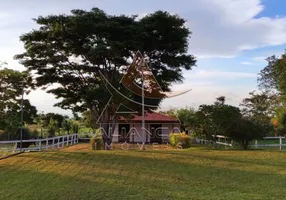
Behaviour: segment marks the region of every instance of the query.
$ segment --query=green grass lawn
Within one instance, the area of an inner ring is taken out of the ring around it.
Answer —
[[[25,153],[0,161],[0,199],[118,199],[228,199],[264,199],[286,199],[286,152],[220,150],[208,150],[196,148],[185,150],[148,150],[144,152],[135,150],[91,151],[88,145],[81,144],[59,151],[35,153]]]

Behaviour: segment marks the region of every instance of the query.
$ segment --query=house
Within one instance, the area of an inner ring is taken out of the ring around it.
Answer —
[[[146,143],[163,143],[169,140],[169,134],[173,132],[180,132],[180,123],[178,119],[162,114],[154,112],[151,113],[146,113],[144,118],[145,120],[145,129],[142,128],[142,116],[135,115],[131,119],[127,119],[123,117],[120,117],[115,127],[113,138],[113,142],[127,142],[132,143],[143,142],[143,138]]]

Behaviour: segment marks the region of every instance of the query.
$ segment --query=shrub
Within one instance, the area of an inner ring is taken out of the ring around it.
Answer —
[[[104,146],[103,143],[102,137],[100,136],[95,136],[91,138],[90,141],[91,146],[92,150],[102,150]]]
[[[6,132],[2,130],[0,130],[0,141],[3,140],[8,140],[9,139],[8,136],[7,132]]]
[[[185,149],[185,148],[189,148],[191,145],[191,137],[185,133],[183,132],[181,133],[171,133],[169,138],[170,142],[171,145],[177,147],[181,146],[181,147]]]

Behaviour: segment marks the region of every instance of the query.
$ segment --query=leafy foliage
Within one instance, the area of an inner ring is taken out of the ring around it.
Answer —
[[[64,120],[62,123],[62,127],[67,133],[68,134],[69,134],[72,128],[72,121],[68,120]]]
[[[269,90],[273,89],[280,92],[284,95],[286,94],[286,77],[285,73],[286,69],[286,50],[285,53],[280,56],[279,57],[274,55],[266,59],[268,62],[267,66],[263,69],[261,71],[259,75],[260,75],[258,79],[259,85],[261,89],[264,89]]]
[[[48,137],[54,137],[56,134],[56,132],[58,129],[57,123],[58,125],[57,121],[51,118],[49,123],[47,127],[48,129]]]
[[[23,92],[27,94],[30,92],[30,88],[33,86],[32,79],[27,72],[21,72],[11,69],[5,68],[0,70],[0,129],[13,133],[15,133],[17,129],[21,126],[20,120],[21,112],[21,98]],[[33,119],[37,116],[37,111],[35,107],[30,104],[29,100],[23,98],[23,122],[29,124],[33,123]]]
[[[184,132],[180,133],[171,133],[169,137],[170,144],[175,147],[180,148],[181,148],[185,149],[190,147],[191,145],[191,139],[189,135],[188,135]]]
[[[226,97],[222,96],[217,98],[213,105],[200,105],[198,110],[196,111],[190,108],[176,110],[171,112],[176,114],[187,130],[193,131],[192,133],[201,138],[211,141],[215,145],[216,135],[223,135],[228,137],[238,142],[241,146],[244,149],[248,148],[249,142],[255,139],[260,139],[270,129],[265,129],[263,121],[261,118],[265,113],[269,109],[264,107],[259,109],[259,105],[263,102],[257,103],[256,97],[260,100],[264,98],[264,96],[255,96],[251,98],[243,100],[244,110],[242,111],[236,107],[229,105],[225,104],[225,98]],[[170,138],[171,144],[176,145],[180,139],[180,134],[172,134]],[[268,127],[270,122],[268,121]]]
[[[263,127],[259,124],[253,122],[247,119],[242,118],[234,124],[229,136],[240,144],[243,149],[247,149],[249,145],[250,141],[254,140],[255,139],[261,139],[263,135]]]
[[[90,139],[91,149],[94,150],[102,150],[104,146],[103,144],[104,144],[101,136],[95,136]]]
[[[274,129],[273,125],[271,124],[271,120],[275,115],[275,110],[279,107],[281,106],[280,100],[280,96],[275,93],[271,93],[270,91],[265,91],[260,93],[256,93],[255,91],[249,93],[250,97],[243,99],[242,103],[240,105],[242,108],[242,112],[244,116],[253,122],[262,126],[263,135],[265,135],[273,133]]]

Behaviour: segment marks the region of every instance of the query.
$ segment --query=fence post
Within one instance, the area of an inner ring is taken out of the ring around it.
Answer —
[[[69,136],[67,134],[67,147],[69,144]]]
[[[48,150],[48,137],[46,140],[46,150]]]
[[[60,146],[60,137],[58,137],[57,140],[57,147],[59,150]]]
[[[257,148],[258,142],[259,141],[255,140],[255,148]]]
[[[64,141],[65,137],[64,136],[60,137],[62,138],[62,147],[64,147]]]
[[[280,135],[279,139],[280,147],[280,151],[282,151],[282,137]]]
[[[76,134],[76,143],[78,143],[78,134]]]
[[[41,146],[42,142],[42,139],[40,139],[39,144],[39,151],[41,151],[42,147],[41,148],[42,144]]]
[[[55,138],[53,138],[53,143],[52,144],[54,149],[55,142]]]
[[[233,149],[233,140],[231,140],[231,146]]]
[[[71,135],[71,145],[75,144],[74,143],[73,141],[74,139],[74,135]]]

